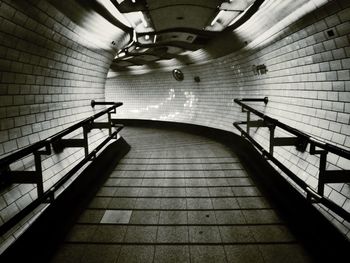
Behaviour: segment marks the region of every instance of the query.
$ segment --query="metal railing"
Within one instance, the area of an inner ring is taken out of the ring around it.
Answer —
[[[350,161],[350,151],[344,149],[321,141],[315,138],[266,115],[242,102],[251,101],[268,103],[268,97],[261,99],[235,99],[234,102],[242,107],[242,112],[247,112],[247,121],[235,122],[233,124],[249,142],[253,144],[262,154],[266,158],[271,161],[303,190],[306,192],[308,201],[316,203],[320,203],[334,212],[349,222],[350,222],[350,213],[329,199],[324,196],[324,188],[325,184],[338,183],[350,183],[350,170],[326,170],[327,160],[327,153],[333,153]],[[306,182],[301,179],[278,160],[274,156],[274,147],[285,146],[295,146],[298,151],[305,152],[309,143],[309,154],[314,155],[320,155],[318,182],[317,191],[313,190]],[[269,150],[264,149],[255,139],[250,136],[250,127],[267,127],[270,133],[269,144]],[[289,137],[275,137],[275,131],[276,127],[280,128],[285,131],[293,135]],[[255,120],[251,120],[251,112],[261,119]],[[239,126],[246,125],[246,130]]]
[[[40,204],[53,202],[55,198],[55,192],[64,184],[81,168],[90,161],[93,161],[99,151],[112,139],[116,139],[119,132],[124,126],[116,124],[117,120],[111,118],[111,114],[116,112],[116,108],[124,104],[120,102],[114,103],[96,102],[94,101],[93,105],[113,105],[106,109],[73,125],[62,131],[44,140],[42,140],[16,152],[0,159],[0,183],[3,187],[12,184],[36,184],[37,188],[37,198],[2,225],[0,227],[0,235],[4,234],[40,205]],[[84,148],[85,157],[57,182],[46,191],[44,193],[44,181],[43,183],[41,155],[51,155],[52,149],[56,153],[62,152],[65,148],[78,147]],[[109,129],[109,136],[99,144],[96,148],[89,152],[88,133],[93,129]],[[31,154],[34,155],[34,171],[12,171],[10,165]],[[66,139],[62,137],[76,131],[79,127],[83,129],[83,138],[79,139]],[[108,122],[95,122],[96,119],[104,115],[108,115]],[[112,127],[116,129],[112,133]]]

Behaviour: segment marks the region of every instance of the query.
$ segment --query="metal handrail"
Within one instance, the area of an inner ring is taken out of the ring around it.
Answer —
[[[263,99],[256,99],[252,100],[248,99],[234,99],[234,102],[241,106],[242,106],[242,108],[247,110],[253,113],[261,118],[265,121],[271,124],[281,128],[296,136],[305,138],[306,139],[311,143],[315,144],[318,147],[323,149],[327,151],[338,155],[347,159],[350,159],[350,151],[331,144],[323,142],[318,139],[311,136],[301,131],[281,122],[276,119],[272,118],[249,106],[242,102],[243,101],[262,101],[266,100],[267,96]]]
[[[332,153],[347,159],[350,160],[350,151],[328,143],[323,142],[299,130],[289,126],[277,120],[266,115],[242,102],[243,101],[259,101],[267,104],[268,98],[266,97],[262,99],[234,99],[235,102],[242,107],[242,112],[247,112],[247,121],[233,122],[234,127],[238,129],[244,137],[258,149],[266,158],[274,163],[278,167],[303,190],[306,192],[309,201],[323,204],[325,206],[349,222],[350,222],[350,213],[329,199],[324,196],[324,185],[330,183],[350,183],[350,170],[326,170],[327,156],[328,153]],[[309,185],[273,156],[273,148],[277,146],[289,146],[294,145],[298,151],[305,151],[309,143],[310,147],[309,153],[313,155],[316,154],[320,154],[319,173],[319,178],[317,191],[311,189]],[[250,136],[249,131],[250,127],[265,127],[269,128],[270,134],[270,147],[269,151],[265,149],[253,138]],[[275,137],[274,133],[276,126],[292,134],[297,137]],[[250,113],[253,113],[263,120],[250,120]],[[246,131],[241,128],[240,125],[246,125]]]
[[[123,127],[122,125],[115,125],[115,120],[111,119],[110,114],[115,113],[115,109],[123,105],[121,102],[116,102],[110,107],[92,116],[87,118],[48,138],[40,141],[36,143],[0,159],[0,178],[3,182],[8,180],[11,183],[18,183],[11,179],[18,177],[19,183],[32,183],[37,184],[38,192],[38,197],[15,215],[0,226],[0,236],[8,231],[41,204],[54,202],[55,196],[55,191],[68,181],[75,173],[87,163],[95,158],[98,152],[112,139],[116,139],[119,132]],[[41,161],[41,155],[44,154],[46,155],[51,154],[51,145],[55,150],[55,144],[58,144],[64,141],[63,137],[79,128],[84,128],[84,139],[76,139],[75,145],[64,145],[63,148],[69,147],[86,147],[87,141],[87,132],[95,128],[106,128],[110,130],[109,136],[104,140],[94,149],[89,153],[86,148],[85,149],[85,157],[78,163],[74,167],[52,186],[47,191],[43,192],[43,187]],[[36,171],[11,171],[9,165],[30,154],[33,154],[35,158],[35,165]],[[108,122],[97,125],[93,121],[105,114],[108,114]],[[116,127],[116,129],[112,134],[111,129],[112,127]],[[45,147],[46,151],[38,151]],[[22,178],[27,177],[26,180]]]
[[[118,107],[122,106],[124,104],[121,102],[116,102],[118,103],[113,103],[114,105],[104,110],[100,111],[100,112],[81,121],[57,133],[46,139],[37,142],[29,146],[15,152],[1,159],[0,160],[0,167],[8,165],[32,153],[41,149],[47,145],[52,143],[58,140],[79,128],[80,128],[105,114],[114,110]]]

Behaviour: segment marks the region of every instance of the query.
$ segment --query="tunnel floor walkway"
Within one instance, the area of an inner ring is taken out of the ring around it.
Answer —
[[[119,163],[74,225],[63,243],[53,258],[51,262],[140,262],[144,263],[151,262],[201,262],[247,262],[252,263],[259,262],[312,262],[311,258],[268,199],[259,189],[233,152],[222,144],[202,136],[177,131],[146,128],[129,127],[122,130],[122,135],[131,146],[131,150]]]

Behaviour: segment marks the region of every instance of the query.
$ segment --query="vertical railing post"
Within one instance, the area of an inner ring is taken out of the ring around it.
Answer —
[[[274,140],[275,130],[276,126],[272,124],[269,124],[268,127],[270,132],[269,147],[269,151],[272,156],[273,156],[274,150]]]
[[[42,167],[41,160],[41,155],[39,151],[35,151],[37,152],[34,152],[34,158],[36,174],[36,178],[37,190],[38,198],[42,196],[44,192],[43,185]]]
[[[250,111],[247,111],[247,120],[246,131],[249,136],[250,134]]]
[[[89,123],[84,125],[83,127],[83,131],[84,147],[85,157],[88,156],[89,152],[88,143],[88,133],[90,130],[90,121]]]
[[[111,112],[108,112],[108,120],[109,126],[108,128],[109,134],[110,137],[112,133],[112,125]]]
[[[319,172],[318,185],[318,194],[321,196],[325,195],[324,194],[324,186],[325,184],[324,179],[325,169],[326,171],[327,156],[328,152],[326,151],[321,151],[320,154]]]

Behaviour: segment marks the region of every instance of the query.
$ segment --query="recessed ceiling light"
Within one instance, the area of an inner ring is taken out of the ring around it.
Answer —
[[[150,36],[148,34],[143,37],[147,40],[149,40]]]

